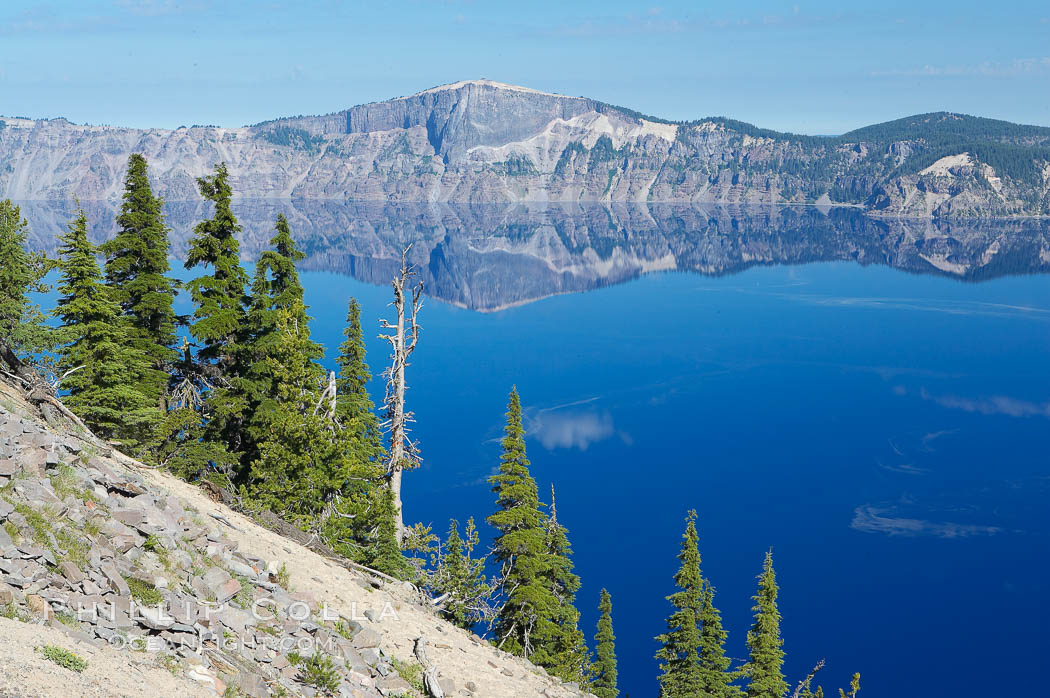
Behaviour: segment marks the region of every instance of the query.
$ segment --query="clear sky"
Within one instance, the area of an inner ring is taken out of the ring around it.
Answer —
[[[829,134],[914,113],[949,110],[1050,126],[1050,2],[1031,0],[1004,2],[889,0],[873,3],[816,0],[736,2],[680,1],[652,2],[405,0],[398,2],[199,0],[4,0],[0,5],[0,115],[36,117],[64,116],[76,122],[169,127],[197,124],[237,126],[285,115],[325,113],[454,81],[483,77],[571,95],[584,95],[674,120],[723,115],[782,130]]]

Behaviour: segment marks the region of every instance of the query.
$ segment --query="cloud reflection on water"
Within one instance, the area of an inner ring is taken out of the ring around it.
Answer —
[[[585,452],[591,444],[607,439],[614,435],[615,431],[612,416],[607,412],[597,412],[593,411],[579,412],[544,411],[535,415],[530,426],[530,433],[548,450],[563,448],[574,448]]]
[[[943,407],[951,409],[958,409],[968,412],[989,415],[1005,415],[1015,417],[1023,417],[1040,416],[1050,418],[1050,402],[1041,403],[1004,396],[995,396],[987,398],[969,398],[952,395],[934,395],[923,389],[919,392],[923,399],[932,401]]]
[[[884,507],[867,504],[855,509],[851,527],[856,530],[871,533],[881,533],[893,536],[930,536],[942,538],[961,538],[984,535],[994,535],[1004,531],[1001,527],[953,522],[938,522],[925,519],[911,518],[897,515],[894,507]]]

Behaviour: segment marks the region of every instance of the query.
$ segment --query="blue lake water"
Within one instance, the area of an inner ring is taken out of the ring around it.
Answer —
[[[533,469],[543,489],[556,482],[560,517],[570,530],[584,587],[580,595],[585,629],[594,632],[598,589],[605,585],[613,595],[623,687],[635,696],[654,695],[653,636],[662,631],[684,512],[698,509],[705,572],[717,587],[732,656],[743,657],[753,583],[765,549],[773,547],[781,590],[789,675],[800,676],[820,658],[828,657],[827,677],[844,683],[855,669],[875,695],[962,695],[1037,694],[1038,676],[1004,674],[997,667],[1042,663],[1050,614],[1046,599],[1050,422],[1050,278],[1010,278],[976,286],[841,263],[754,270],[721,279],[665,274],[583,295],[552,298],[490,316],[432,303],[423,317],[425,330],[409,376],[426,466],[406,477],[406,515],[443,528],[448,517],[480,516],[492,509],[492,496],[483,481],[496,464],[506,391],[517,383],[527,409]],[[332,274],[310,274],[305,277],[320,339],[332,347],[341,332],[337,312],[349,294],[361,298],[366,315],[382,314],[386,292]],[[963,676],[951,670],[965,656],[982,659]],[[385,347],[371,342],[372,363],[378,365]]]
[[[843,685],[859,670],[866,695],[1042,695],[1045,681],[1037,670],[1048,651],[1050,506],[1050,282],[1046,225],[980,223],[947,230],[809,212],[748,216],[686,213],[596,214],[383,212],[378,218],[335,210],[299,211],[301,221],[322,221],[298,230],[311,256],[303,275],[317,339],[333,350],[341,338],[346,302],[353,295],[362,303],[371,365],[379,374],[389,350],[376,336],[379,317],[387,313],[395,248],[408,243],[432,294],[419,317],[424,330],[407,376],[424,466],[405,476],[405,517],[445,530],[449,517],[483,519],[494,507],[486,479],[497,465],[507,392],[516,383],[525,406],[529,454],[545,501],[556,484],[559,518],[569,529],[583,586],[578,598],[586,633],[593,636],[600,587],[612,593],[622,691],[637,697],[656,694],[655,635],[663,631],[685,512],[698,509],[704,573],[715,583],[733,657],[743,658],[754,584],[766,549],[774,549],[790,684],[825,657],[824,687]],[[269,235],[265,222],[280,204],[241,205],[248,256]],[[46,243],[49,219],[38,211],[34,233]]]

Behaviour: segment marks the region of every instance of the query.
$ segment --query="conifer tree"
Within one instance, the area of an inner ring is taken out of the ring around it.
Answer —
[[[119,440],[124,450],[133,450],[145,437],[160,417],[158,408],[138,387],[149,368],[148,358],[129,342],[126,323],[121,319],[119,307],[104,284],[96,256],[97,249],[87,239],[87,218],[81,209],[66,234],[61,237],[60,266],[62,273],[59,289],[61,294],[54,314],[62,320],[58,366],[65,403],[100,437]]]
[[[392,576],[403,579],[407,578],[414,572],[414,568],[402,552],[397,539],[395,519],[395,502],[392,492],[387,488],[381,488],[378,492],[379,511],[376,520],[376,526],[368,547],[365,551],[364,564]]]
[[[197,179],[201,194],[213,204],[213,216],[197,225],[187,253],[186,268],[204,267],[207,272],[186,284],[195,307],[190,331],[199,346],[197,358],[201,375],[213,387],[208,392],[203,410],[208,424],[206,438],[224,446],[233,454],[243,454],[247,446],[245,442],[246,434],[241,427],[248,408],[244,387],[239,383],[248,367],[244,363],[243,344],[247,330],[245,288],[249,279],[240,264],[238,234],[241,229],[231,209],[232,192],[227,167],[224,163],[217,166],[214,175]]]
[[[367,388],[371,379],[360,320],[360,307],[355,299],[350,299],[343,341],[336,361],[339,367],[336,389],[335,418],[351,445],[351,450],[362,471],[371,473],[370,477],[359,477],[332,502],[323,523],[323,537],[332,548],[353,560],[374,567],[378,565],[399,575],[408,571],[400,551],[391,550],[385,533],[393,523],[382,519],[394,515],[387,502],[386,482],[380,431]]]
[[[784,655],[782,648],[783,642],[780,633],[780,614],[777,603],[778,590],[773,567],[772,553],[768,550],[764,560],[762,573],[758,576],[758,591],[754,597],[755,605],[752,610],[755,614],[755,621],[747,636],[749,658],[745,668],[748,681],[746,692],[748,698],[780,698],[789,690],[782,671]]]
[[[731,685],[737,676],[729,671],[731,662],[725,655],[724,645],[728,634],[723,628],[720,611],[714,606],[715,589],[705,577],[700,614],[700,647],[699,651],[701,678],[704,695],[714,698],[737,698],[744,693],[738,686]]]
[[[575,606],[575,596],[580,587],[579,577],[573,571],[572,553],[567,529],[558,522],[553,485],[550,512],[545,528],[545,547],[548,557],[548,582],[550,590],[558,602],[556,613],[547,621],[537,627],[537,651],[532,658],[533,662],[544,667],[552,674],[566,681],[584,682],[590,673],[589,657],[583,632],[578,627],[579,613]]]
[[[318,407],[324,402],[320,370],[314,360],[320,348],[311,340],[306,310],[297,281],[274,288],[271,278],[267,284],[267,302],[254,304],[266,310],[267,323],[275,319],[276,325],[261,344],[247,343],[255,358],[251,372],[234,386],[250,386],[255,392],[242,391],[245,400],[253,407],[247,419],[255,439],[245,443],[245,453],[256,453],[250,468],[249,500],[253,506],[274,512],[307,531],[321,533],[323,539],[340,554],[391,575],[406,578],[415,571],[399,550],[394,532],[392,501],[383,483],[383,465],[358,445],[357,433],[341,424],[338,416]],[[270,263],[276,266],[294,256],[284,253]]]
[[[244,368],[242,377],[231,382],[230,393],[246,406],[242,439],[243,458],[249,463],[257,457],[258,442],[266,438],[271,429],[270,422],[278,408],[283,383],[297,381],[313,390],[320,382],[324,371],[317,362],[323,356],[323,348],[310,339],[309,318],[303,289],[295,265],[304,258],[291,237],[287,219],[280,213],[275,224],[276,234],[270,241],[272,248],[263,252],[257,262],[251,289],[246,330],[241,337],[241,362]],[[288,354],[287,331],[295,334],[295,355]],[[285,352],[279,361],[268,361],[275,353]]]
[[[486,618],[487,612],[485,602],[491,590],[484,577],[485,559],[472,559],[473,551],[479,541],[479,534],[472,517],[468,521],[462,539],[459,533],[458,522],[451,519],[447,538],[440,551],[440,557],[436,560],[435,571],[430,585],[439,598],[444,598],[441,608],[441,616],[461,628],[469,629]]]
[[[520,400],[516,389],[512,389],[509,399],[506,425],[498,474],[490,478],[497,501],[497,511],[486,520],[497,530],[492,556],[500,568],[501,606],[493,622],[496,645],[518,656],[531,657],[539,649],[535,641],[549,632],[545,625],[557,614],[559,603],[549,587],[550,559],[546,547],[545,517],[541,509],[536,483],[530,472],[525,443]]]
[[[327,493],[337,491],[341,477],[351,467],[349,452],[337,431],[314,410],[321,391],[317,377],[303,357],[303,347],[311,340],[291,314],[281,314],[274,334],[275,343],[258,363],[268,373],[281,376],[281,381],[276,384],[277,392],[268,408],[266,437],[258,442],[260,456],[252,463],[250,492],[253,504],[273,511],[292,523],[308,528],[314,523],[325,503]]]
[[[356,299],[351,298],[349,302],[343,342],[340,346],[336,362],[339,368],[336,384],[337,395],[336,412],[343,429],[349,432],[354,440],[355,454],[363,460],[378,465],[382,464],[385,454],[382,442],[382,433],[374,409],[374,404],[368,391],[372,376],[366,360],[366,349],[363,336],[360,305]],[[386,486],[385,478],[369,485],[373,490]]]
[[[357,299],[350,298],[344,332],[345,341],[339,346],[339,354],[336,361],[339,368],[337,383],[337,410],[344,427],[354,432],[359,438],[358,448],[370,459],[382,458],[381,434],[374,411],[374,404],[368,391],[372,376],[366,360],[366,351],[361,322],[361,310]]]
[[[307,328],[310,319],[305,301],[305,293],[295,265],[306,257],[297,247],[291,235],[287,220],[283,214],[278,214],[275,224],[275,235],[270,241],[271,249],[265,250],[258,259],[251,287],[249,306],[249,323],[255,336],[254,348],[265,354],[265,347],[273,341],[272,337],[277,331],[278,318],[282,313],[289,316],[291,321]],[[318,360],[324,352],[318,344],[304,345],[306,359]]]
[[[403,577],[412,572],[393,536],[391,502],[380,485],[383,471],[381,464],[361,457],[354,447],[354,436],[328,414],[317,409],[323,392],[313,363],[304,359],[312,343],[307,329],[297,321],[295,313],[281,310],[275,342],[261,362],[270,375],[279,376],[276,395],[266,419],[267,431],[258,444],[258,456],[252,463],[247,491],[252,506],[272,511],[307,531],[318,531],[337,552],[389,574]],[[352,510],[347,504],[360,504]]]
[[[0,337],[17,356],[41,351],[49,348],[50,333],[44,323],[44,317],[37,307],[29,302],[28,293],[47,290],[42,281],[49,268],[46,258],[40,254],[31,254],[26,250],[27,238],[27,223],[21,216],[21,210],[9,200],[2,200],[0,204],[0,279]]]
[[[619,698],[617,661],[615,653],[615,637],[613,630],[611,614],[612,608],[611,597],[608,591],[602,588],[599,607],[599,618],[595,637],[596,651],[596,659],[593,665],[595,677],[590,686],[590,691],[598,698]]]
[[[121,210],[116,220],[119,227],[117,235],[102,245],[101,250],[106,257],[105,271],[106,283],[128,321],[128,333],[132,345],[146,355],[151,365],[138,388],[161,409],[166,409],[169,367],[178,356],[173,347],[176,339],[173,303],[177,284],[167,276],[170,270],[168,232],[162,211],[163,201],[154,195],[147,176],[147,162],[141,154],[132,154],[129,159]]]
[[[702,610],[704,585],[701,573],[697,531],[695,526],[696,512],[692,509],[686,517],[687,524],[678,558],[681,564],[674,578],[678,591],[667,598],[676,609],[667,620],[668,631],[656,639],[663,645],[656,656],[660,661],[660,698],[692,698],[703,695],[703,673],[701,669],[699,652],[701,644],[699,624]]]
[[[174,390],[169,402],[169,408],[154,431],[152,443],[146,458],[152,463],[165,468],[176,475],[190,481],[195,481],[206,475],[213,466],[226,471],[236,465],[237,459],[226,451],[222,444],[206,439],[206,425],[202,411],[202,398],[199,385],[195,379],[195,366],[190,356],[189,361],[176,362],[173,376]],[[187,363],[191,364],[189,371],[184,368]]]
[[[198,178],[198,186],[203,197],[212,202],[214,208],[212,218],[201,222],[194,229],[195,235],[190,244],[185,265],[188,270],[200,266],[211,271],[189,282],[187,288],[195,305],[194,320],[190,330],[201,346],[198,357],[203,361],[217,363],[219,372],[230,369],[234,363],[234,351],[243,324],[245,309],[245,288],[248,282],[247,276],[240,264],[237,234],[242,230],[231,210],[232,190],[228,182],[229,176],[227,166],[223,163],[216,167],[215,175]]]

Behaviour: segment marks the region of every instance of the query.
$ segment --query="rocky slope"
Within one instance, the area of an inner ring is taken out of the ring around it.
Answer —
[[[40,120],[0,117],[0,195],[17,199],[113,199],[118,196],[127,155],[139,151],[149,159],[158,191],[170,201],[196,199],[194,178],[226,160],[235,176],[235,191],[245,198],[286,198],[424,202],[561,202],[816,203],[856,205],[883,216],[945,217],[1050,215],[1050,129],[945,113],[927,114],[862,129],[837,137],[795,136],[720,118],[674,124],[585,98],[556,95],[477,79],[435,88],[414,95],[355,107],[326,116],[286,118],[237,129],[197,127],[168,130],[75,125],[61,119]]]
[[[57,417],[47,425],[18,391],[0,380],[0,674],[0,696],[96,696],[323,695],[308,679],[309,662],[329,663],[333,694],[347,697],[420,696],[423,671],[416,649],[422,645],[435,688],[428,695],[454,696],[576,698],[583,695],[576,686],[547,677],[544,672],[437,618],[412,588],[350,570],[221,506],[194,486],[136,465]],[[48,661],[41,651],[48,645],[71,651],[88,662],[82,674]]]

